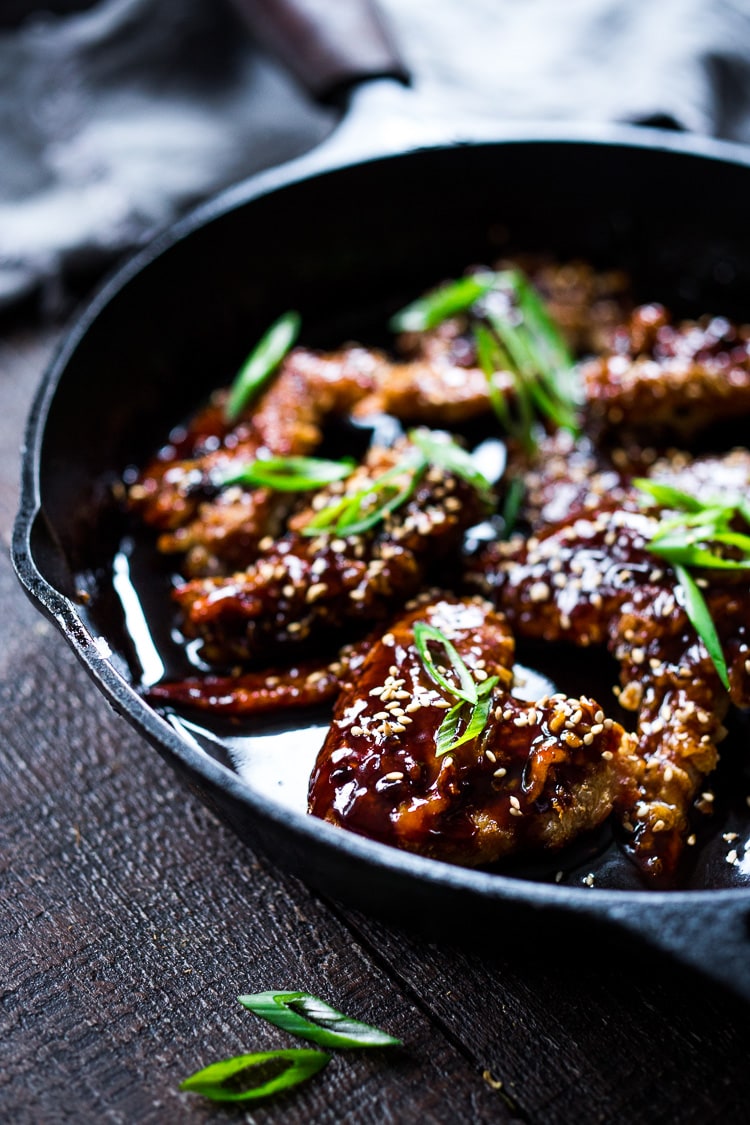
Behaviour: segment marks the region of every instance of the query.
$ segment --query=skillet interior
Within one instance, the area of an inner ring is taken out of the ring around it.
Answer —
[[[25,497],[16,537],[16,563],[22,578],[52,614],[109,696],[189,781],[242,835],[262,844],[317,887],[363,906],[428,918],[459,902],[463,916],[496,920],[511,906],[516,929],[542,906],[562,920],[579,913],[598,920],[614,918],[649,936],[647,915],[662,909],[660,931],[684,907],[694,914],[698,895],[587,891],[458,870],[405,855],[270,808],[209,755],[187,745],[130,690],[134,655],[109,590],[119,529],[108,505],[106,485],[128,464],[143,462],[174,422],[190,413],[212,387],[228,382],[251,342],[281,310],[295,306],[303,314],[305,344],[326,347],[350,338],[379,343],[388,314],[433,282],[515,249],[545,251],[629,270],[639,299],[660,299],[681,316],[713,311],[748,319],[742,299],[750,281],[749,163],[651,147],[552,139],[424,150],[316,175],[314,159],[279,177],[277,190],[241,189],[208,206],[149,250],[108,285],[72,333],[42,389],[32,424]],[[743,950],[749,900],[744,890],[706,891],[700,897],[707,911],[721,899],[725,930]],[[88,611],[61,603],[56,592],[73,599],[84,575],[94,595]],[[105,638],[113,660],[102,660],[86,631]],[[34,518],[37,486],[43,515]]]

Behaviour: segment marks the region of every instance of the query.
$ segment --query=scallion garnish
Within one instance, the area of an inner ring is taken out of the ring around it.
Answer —
[[[673,487],[639,477],[632,482],[639,490],[662,507],[680,514],[661,519],[649,542],[649,551],[672,565],[683,592],[686,615],[703,642],[725,689],[730,690],[728,669],[716,628],[702,591],[688,568],[724,570],[750,570],[750,536],[732,529],[731,523],[739,518],[750,525],[750,513],[745,500],[739,496],[731,502],[719,500],[707,502]],[[717,553],[716,547],[729,547],[741,554],[739,558]]]
[[[312,537],[326,531],[345,536],[361,534],[376,526],[411,497],[426,466],[423,458],[407,456],[389,470],[373,479],[365,487],[316,513],[302,530],[303,535]]]
[[[578,390],[574,376],[574,364],[564,339],[534,287],[519,269],[498,272],[479,272],[447,284],[417,300],[392,318],[390,325],[395,331],[426,331],[436,327],[444,320],[459,313],[468,314],[475,341],[479,366],[487,376],[490,404],[503,427],[517,439],[529,454],[536,448],[535,428],[538,420],[547,421],[574,433],[578,433],[577,402]],[[506,372],[512,380],[514,392],[512,405],[497,384],[496,375]]]
[[[510,537],[515,527],[521,507],[526,488],[525,482],[522,477],[513,477],[508,486],[500,515],[503,521],[502,538],[506,539]]]
[[[485,476],[477,468],[470,454],[446,435],[422,429],[413,429],[408,435],[411,441],[423,455],[427,464],[444,470],[464,480],[474,488],[483,502],[489,505],[493,503],[492,486]]]
[[[416,622],[414,628],[415,645],[423,665],[430,678],[458,701],[447,711],[435,736],[436,756],[441,757],[465,743],[478,737],[485,728],[491,707],[491,694],[500,677],[493,676],[478,683],[452,643],[439,629],[425,622]],[[430,648],[431,643],[443,651],[442,662],[438,665]],[[448,665],[458,681],[448,679]],[[463,733],[458,732],[463,725]]]
[[[446,283],[406,306],[392,317],[389,322],[390,329],[395,332],[418,331],[430,330],[449,318],[467,310],[495,284],[495,275],[490,271],[468,275],[457,280]]]
[[[310,1040],[323,1047],[340,1048],[384,1047],[402,1044],[400,1040],[372,1026],[346,1016],[315,996],[302,992],[265,992],[260,994],[244,995],[238,998],[242,1005],[260,1017],[298,1037]]]
[[[492,486],[485,476],[476,468],[469,454],[449,438],[422,430],[413,430],[408,434],[414,448],[390,469],[376,477],[365,486],[350,495],[345,496],[315,513],[302,530],[302,534],[308,537],[326,532],[345,537],[364,533],[376,526],[410,499],[426,470],[433,465],[465,480],[475,488],[483,502],[489,505],[492,501]]]
[[[198,1093],[214,1101],[223,1102],[237,1102],[264,1098],[302,1083],[320,1070],[328,1063],[330,1056],[322,1051],[300,1048],[291,1048],[251,1053],[238,1056],[212,1064],[191,1075],[180,1084],[180,1090]]]
[[[295,342],[299,333],[301,321],[298,312],[288,311],[279,318],[266,332],[249,355],[236,377],[231,387],[225,408],[225,417],[228,423],[234,423],[248,404],[275,371]]]
[[[323,487],[328,484],[344,479],[351,474],[356,464],[351,458],[335,461],[311,457],[291,456],[260,459],[229,471],[220,481],[221,488],[236,485],[271,488],[276,491],[304,491]]]

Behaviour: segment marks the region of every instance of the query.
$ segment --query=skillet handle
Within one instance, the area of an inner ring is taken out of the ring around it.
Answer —
[[[232,0],[233,5],[262,44],[274,54],[317,100],[324,102],[334,101],[357,84],[381,78],[391,78],[408,85],[410,77],[380,12],[371,0]]]

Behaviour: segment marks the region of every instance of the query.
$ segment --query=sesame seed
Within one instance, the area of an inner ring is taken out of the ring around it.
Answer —
[[[582,740],[570,730],[566,729],[561,736],[562,740],[571,748],[576,749],[582,745]]]
[[[395,645],[395,638],[393,632],[387,632],[382,636],[381,640],[384,645],[391,646]]]
[[[513,795],[509,796],[510,805],[516,809],[520,809],[520,802],[517,796]]]
[[[493,776],[496,778],[501,778],[505,777],[507,773],[507,769],[503,767],[500,767],[494,771]]]
[[[295,587],[290,584],[285,584],[282,589],[282,593],[285,597],[290,598],[294,596],[295,591]]]
[[[727,842],[732,842],[737,839],[738,839],[739,835],[737,832],[725,832],[722,838]]]
[[[545,601],[550,598],[550,589],[546,582],[539,581],[532,584],[529,591],[529,597],[531,601],[536,603]]]
[[[496,756],[493,751],[488,749],[485,753],[487,760],[494,764],[496,761]]]
[[[726,863],[733,865],[738,865],[738,854],[736,849],[731,849],[728,853],[725,858]]]
[[[593,887],[595,884],[595,878],[593,873],[588,873],[583,879],[583,883],[589,887]]]
[[[601,758],[608,761],[613,759],[613,754],[610,750],[606,750],[601,753]]]
[[[362,727],[355,725],[350,728],[350,734],[356,737],[361,736],[365,733]]]
[[[327,591],[328,586],[324,583],[315,583],[308,588],[306,595],[306,602],[310,603],[314,601]]]
[[[522,811],[518,808],[512,806],[509,810],[510,814],[514,816],[519,817],[523,816]]]
[[[393,771],[383,776],[383,780],[390,781],[399,781],[404,779],[404,773],[399,771]]]
[[[566,714],[564,710],[557,709],[548,723],[549,728],[553,733],[557,733],[563,726],[566,720]]]
[[[563,871],[557,871],[555,875],[555,881],[556,883],[560,883],[563,877]]]
[[[689,846],[694,846],[696,843],[696,838],[695,834],[692,834],[687,837],[686,844]]]

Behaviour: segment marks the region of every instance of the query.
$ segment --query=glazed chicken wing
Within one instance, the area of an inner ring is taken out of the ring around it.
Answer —
[[[264,535],[277,534],[288,508],[288,499],[267,489],[219,488],[220,476],[255,460],[260,455],[305,455],[316,449],[322,437],[321,426],[327,417],[346,414],[358,400],[371,391],[376,371],[383,360],[379,353],[352,346],[324,356],[299,348],[292,351],[251,413],[230,429],[224,419],[225,391],[216,395],[208,409],[201,412],[177,442],[166,446],[128,489],[128,504],[146,523],[162,532],[157,543],[162,552],[185,554],[185,570],[192,574],[222,573],[247,563]]]
[[[654,304],[636,308],[628,324],[617,330],[611,347],[604,355],[581,366],[589,424],[594,431],[606,434],[617,430],[620,441],[624,430],[673,437],[684,441],[714,422],[750,414],[750,329],[736,327],[723,317],[705,317],[697,322],[685,322],[673,325],[664,307]]]
[[[597,826],[610,814],[617,789],[618,759],[629,750],[629,736],[591,700],[551,696],[530,704],[510,695],[514,642],[504,618],[481,599],[443,598],[419,605],[391,626],[370,652],[354,681],[339,697],[331,728],[310,779],[309,810],[313,815],[380,841],[436,858],[466,865],[487,864],[519,852],[560,848],[582,832]],[[413,629],[418,621],[438,629],[453,645],[478,683],[497,675],[485,728],[475,737],[438,757],[435,734],[455,700],[430,677],[416,646]]]
[[[383,619],[420,591],[433,573],[457,564],[465,531],[482,517],[483,503],[472,484],[434,466],[417,477],[406,467],[392,481],[393,487],[407,490],[409,498],[370,530],[355,535],[324,531],[310,535],[308,525],[326,505],[338,505],[361,492],[362,488],[403,463],[411,446],[404,442],[390,449],[372,448],[366,461],[337,491],[334,485],[318,494],[314,506],[290,522],[290,530],[278,539],[261,543],[262,554],[250,567],[227,578],[194,580],[177,589],[174,595],[183,612],[186,635],[202,637],[204,658],[213,663],[229,663],[253,658],[277,646],[295,645],[314,636],[325,638],[342,625],[361,627]]]
[[[638,713],[638,744],[624,772],[618,806],[630,837],[629,847],[643,870],[654,877],[673,877],[688,828],[688,812],[702,780],[717,764],[717,744],[725,734],[722,723],[730,701],[714,666],[688,618],[674,570],[647,551],[659,511],[643,509],[632,494],[622,502],[604,497],[597,510],[579,509],[529,539],[486,547],[476,567],[475,584],[492,596],[519,635],[581,645],[606,644],[620,663],[620,705]],[[750,703],[750,670],[749,651],[750,595],[746,575],[710,570],[705,596],[730,667],[731,700],[742,707]],[[701,487],[714,499],[729,495],[744,467],[746,489],[750,479],[750,455],[740,450],[723,458],[707,458],[672,468],[672,478],[699,495]],[[662,480],[669,474],[669,462],[654,467]]]

